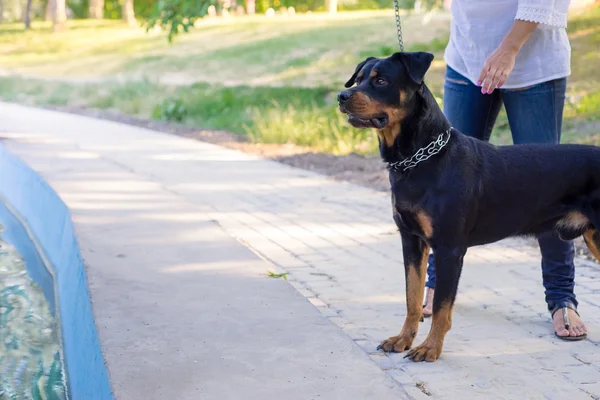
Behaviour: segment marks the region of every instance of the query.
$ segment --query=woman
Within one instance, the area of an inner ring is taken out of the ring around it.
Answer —
[[[566,88],[566,78],[570,73],[570,46],[566,31],[569,0],[453,0],[451,7],[452,18],[450,40],[444,55],[447,66],[444,89],[444,113],[456,129],[467,135],[488,141],[501,105],[505,106],[514,143],[559,143]],[[577,312],[577,302],[574,292],[574,243],[561,241],[554,232],[538,237],[542,258],[542,270],[547,304],[553,320],[554,330],[558,337],[565,340],[580,340],[586,337],[586,329]],[[432,254],[429,259],[426,302],[423,315],[431,316],[435,283],[435,261]]]

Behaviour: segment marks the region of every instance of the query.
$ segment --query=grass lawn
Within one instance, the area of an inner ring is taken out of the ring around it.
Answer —
[[[335,16],[317,14],[275,18],[251,17],[223,20],[206,20],[190,34],[178,37],[173,45],[168,44],[164,34],[128,28],[115,21],[72,21],[67,32],[52,34],[48,25],[38,22],[32,31],[25,33],[19,25],[0,25],[0,98],[29,104],[74,106],[117,110],[137,117],[173,120],[200,127],[225,129],[267,143],[293,143],[339,154],[351,152],[370,153],[376,149],[375,134],[351,129],[335,107],[335,96],[360,60],[370,55],[383,56],[396,51],[395,24],[392,10],[367,12],[341,13]],[[569,83],[569,100],[566,107],[565,142],[600,142],[600,109],[600,8],[570,17],[569,29],[573,50],[573,76]],[[440,101],[444,67],[442,56],[448,33],[449,17],[445,12],[425,15],[403,15],[403,28],[407,50],[427,50],[436,54],[436,59],[426,81]],[[506,119],[500,116],[494,141],[502,143],[511,142]]]

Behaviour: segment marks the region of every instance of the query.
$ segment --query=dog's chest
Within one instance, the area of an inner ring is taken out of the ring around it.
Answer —
[[[394,204],[393,210],[394,220],[398,228],[402,231],[408,232],[426,239],[430,239],[433,233],[431,216],[422,208],[415,204],[410,204],[405,203],[401,204]]]
[[[428,211],[428,205],[431,199],[431,194],[429,188],[406,184],[401,186],[392,187],[392,196],[391,196],[394,219],[399,229],[407,231],[420,236],[431,237],[432,232],[431,225],[431,215]]]

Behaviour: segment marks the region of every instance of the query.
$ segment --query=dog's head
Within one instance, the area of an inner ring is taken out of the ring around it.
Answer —
[[[338,93],[338,101],[341,112],[348,114],[348,122],[356,128],[375,128],[379,130],[391,130],[396,129],[406,114],[412,99],[422,86],[424,76],[430,66],[434,55],[424,52],[401,52],[384,59],[370,57],[358,64],[354,73],[344,86],[348,89]],[[394,137],[384,137],[386,142],[393,141]]]

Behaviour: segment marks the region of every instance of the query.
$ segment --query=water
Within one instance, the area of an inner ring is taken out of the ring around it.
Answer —
[[[62,352],[58,319],[52,314],[51,307],[40,286],[29,277],[24,261],[15,248],[2,240],[3,228],[0,224],[0,400],[18,400],[33,399],[62,400],[67,398],[67,393],[62,359]]]

